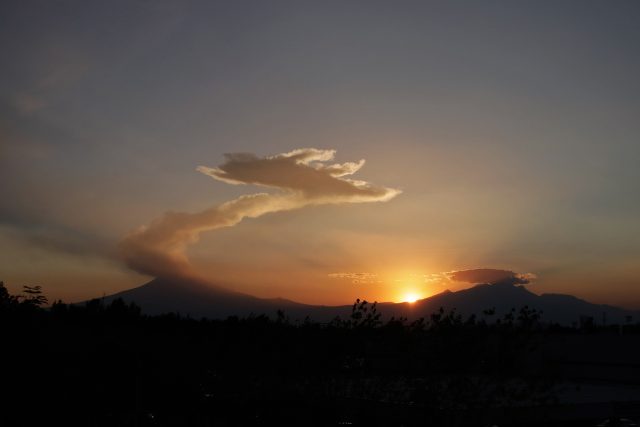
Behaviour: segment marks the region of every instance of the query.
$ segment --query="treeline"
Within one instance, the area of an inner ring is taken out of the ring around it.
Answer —
[[[492,310],[468,318],[442,310],[416,322],[396,318],[382,323],[376,304],[357,300],[349,318],[321,324],[309,320],[291,321],[283,311],[272,318],[262,315],[222,320],[194,319],[176,314],[145,316],[137,305],[117,299],[107,305],[96,299],[84,305],[68,305],[59,301],[44,309],[47,301],[39,287],[25,288],[23,295],[11,295],[0,283],[0,312],[5,396],[0,425],[35,425],[39,423],[92,426],[137,425],[179,426],[272,425],[430,425],[439,426],[529,425],[552,424],[543,411],[523,412],[523,408],[550,406],[554,400],[554,384],[563,379],[561,373],[541,359],[535,350],[546,335],[558,330],[541,324],[540,312],[524,307],[495,321]]]

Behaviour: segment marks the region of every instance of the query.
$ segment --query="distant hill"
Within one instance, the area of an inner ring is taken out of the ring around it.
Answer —
[[[386,318],[403,316],[411,320],[428,316],[442,307],[446,310],[454,309],[464,316],[474,314],[481,315],[485,309],[495,309],[496,314],[493,318],[502,316],[513,308],[517,310],[524,306],[542,311],[544,321],[569,325],[580,320],[581,316],[592,317],[595,323],[600,324],[604,322],[609,324],[626,322],[626,316],[632,316],[634,321],[640,320],[640,312],[627,310],[607,305],[593,304],[569,295],[555,294],[536,295],[523,286],[506,283],[482,284],[455,292],[448,291],[411,303],[378,303],[378,310]],[[107,303],[117,298],[135,302],[142,307],[144,313],[153,314],[176,312],[194,317],[223,318],[230,316],[243,316],[263,314],[274,317],[279,309],[292,320],[301,320],[308,316],[313,320],[325,322],[339,316],[346,319],[351,313],[351,305],[337,306],[323,306],[303,304],[281,298],[265,299],[194,281],[180,281],[161,279],[154,279],[145,285],[105,297]]]
[[[319,321],[328,321],[336,316],[347,317],[351,312],[351,306],[324,306],[308,305],[281,298],[265,299],[215,286],[207,283],[194,281],[179,281],[163,279],[154,279],[145,285],[105,297],[107,303],[117,298],[121,298],[128,302],[132,301],[141,306],[144,313],[149,314],[161,314],[171,312],[175,312],[194,317],[205,317],[215,319],[222,319],[231,316],[244,316],[264,314],[274,317],[280,309],[291,319],[303,319],[307,316]]]
[[[570,295],[556,294],[546,294],[538,295],[531,292],[524,286],[507,283],[498,283],[494,284],[482,284],[466,289],[455,292],[447,291],[416,302],[412,304],[393,304],[388,308],[394,312],[405,316],[409,318],[425,316],[436,311],[441,307],[448,309],[455,308],[457,312],[466,316],[473,314],[481,315],[485,309],[495,309],[495,317],[501,317],[515,307],[517,311],[524,306],[542,311],[542,320],[548,322],[555,322],[567,325],[578,322],[582,316],[591,317],[596,324],[609,323],[624,323],[627,316],[631,316],[635,321],[640,320],[640,312],[628,310],[608,305],[593,304]],[[380,310],[387,308],[385,303]]]

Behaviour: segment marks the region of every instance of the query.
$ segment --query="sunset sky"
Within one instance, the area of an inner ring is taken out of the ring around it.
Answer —
[[[41,285],[49,298],[77,301],[140,286],[156,274],[181,270],[235,290],[263,297],[282,297],[313,304],[349,304],[356,298],[396,302],[472,285],[451,272],[481,268],[502,269],[525,275],[533,293],[569,293],[591,301],[640,309],[640,3],[636,1],[481,1],[371,1],[2,1],[0,12],[0,278],[14,291],[25,285]],[[267,192],[259,206],[240,206],[232,218],[220,214],[221,205],[243,196]]]

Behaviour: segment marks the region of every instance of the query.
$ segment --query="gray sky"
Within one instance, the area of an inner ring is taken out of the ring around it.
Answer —
[[[570,293],[596,301],[640,307],[640,167],[640,47],[640,3],[633,1],[493,1],[471,2],[280,1],[174,2],[152,1],[4,1],[0,7],[0,185],[0,279],[15,287],[38,282],[50,296],[74,300],[108,293],[143,283],[148,278],[128,270],[116,255],[118,242],[128,232],[169,211],[196,212],[257,190],[214,182],[194,170],[198,165],[217,166],[227,152],[248,152],[265,157],[303,147],[337,150],[337,162],[367,160],[358,178],[403,191],[387,204],[311,207],[249,220],[235,227],[205,234],[188,252],[199,273],[244,292],[322,303],[350,302],[355,296],[381,300],[398,299],[409,290],[425,297],[452,284],[431,284],[415,277],[458,269],[490,267],[537,274],[532,291]],[[338,272],[362,272],[379,275],[379,282],[358,285],[328,276]]]

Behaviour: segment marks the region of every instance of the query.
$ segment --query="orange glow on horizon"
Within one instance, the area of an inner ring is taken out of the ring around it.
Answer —
[[[404,295],[402,301],[404,302],[413,303],[417,301],[420,297],[418,294],[414,293],[408,293]]]

